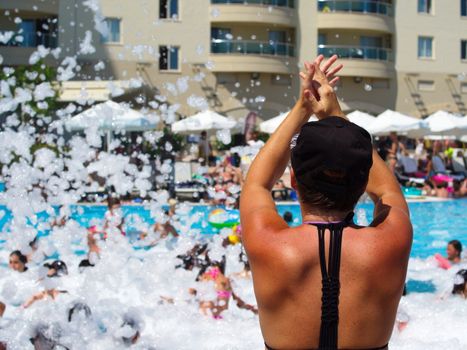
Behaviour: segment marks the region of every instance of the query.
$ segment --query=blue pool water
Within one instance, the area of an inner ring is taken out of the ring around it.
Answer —
[[[462,200],[435,202],[413,202],[409,204],[414,231],[414,238],[411,257],[425,258],[436,253],[444,254],[447,240],[458,239],[467,247],[467,199]],[[210,213],[216,207],[197,205],[192,207],[183,220],[192,220],[191,228],[201,233],[208,234],[214,234],[220,231],[208,223]],[[86,227],[91,225],[97,220],[102,220],[106,210],[105,206],[95,205],[89,206],[83,205],[81,206],[72,206],[72,219],[76,220],[81,226]],[[150,224],[154,223],[149,210],[143,206],[122,206],[126,221],[126,232],[134,231],[133,223],[137,217]],[[8,229],[8,223],[13,217],[5,206],[0,206],[0,242],[5,240]],[[295,226],[301,223],[300,213],[298,205],[281,205],[277,207],[280,215],[289,210],[293,214]],[[357,205],[357,216],[361,217],[363,212],[368,221],[372,221],[372,205],[367,203]],[[229,221],[239,221],[238,211],[227,211]],[[39,213],[36,218],[38,223],[46,221],[48,217],[48,213]],[[47,235],[48,231],[40,231],[39,235]]]

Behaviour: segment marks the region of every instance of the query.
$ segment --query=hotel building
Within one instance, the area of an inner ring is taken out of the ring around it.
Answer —
[[[71,79],[62,83],[60,99],[65,102],[86,98],[101,101],[111,98],[117,87],[123,94],[119,98],[133,101],[135,108],[144,106],[156,96],[165,96],[170,104],[179,105],[178,114],[192,115],[203,105],[222,114],[240,119],[253,112],[261,119],[266,120],[290,109],[299,93],[298,75],[304,60],[312,60],[319,53],[326,55],[338,54],[345,67],[340,73],[341,79],[337,89],[344,111],[360,110],[376,115],[388,108],[422,118],[440,109],[467,115],[467,0],[245,0],[102,0],[98,1],[66,0],[1,0],[0,31],[2,35],[0,50],[4,65],[28,64],[29,57],[38,45],[61,49],[60,59],[47,58],[47,63],[59,65],[66,56],[74,56],[80,68]]]

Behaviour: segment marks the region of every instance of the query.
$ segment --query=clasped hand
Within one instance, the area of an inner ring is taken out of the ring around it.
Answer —
[[[324,55],[319,55],[312,63],[308,62],[304,62],[305,72],[300,72],[301,81],[301,94],[299,102],[307,111],[310,115],[315,114],[319,120],[331,116],[337,116],[346,117],[341,109],[335,93],[334,88],[339,80],[335,75],[343,68],[342,63],[332,68],[333,64],[337,61],[338,57],[334,55],[330,58],[321,66],[324,59]]]

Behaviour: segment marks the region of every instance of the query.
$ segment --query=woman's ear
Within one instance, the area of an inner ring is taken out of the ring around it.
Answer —
[[[297,191],[297,185],[295,175],[293,170],[291,166],[290,169],[290,175],[291,185],[294,190]]]

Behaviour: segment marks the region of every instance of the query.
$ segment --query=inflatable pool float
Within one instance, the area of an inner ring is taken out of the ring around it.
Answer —
[[[230,219],[228,213],[223,209],[219,208],[212,211],[211,211],[208,217],[208,223],[213,227],[218,229],[227,228],[231,228],[239,224],[238,220]]]
[[[404,197],[408,199],[422,199],[426,198],[425,194],[424,196],[421,189],[412,187],[404,187],[403,190]]]
[[[443,269],[447,269],[451,268],[451,264],[450,261],[446,258],[445,258],[438,253],[434,255],[434,256],[437,261],[439,267]]]

